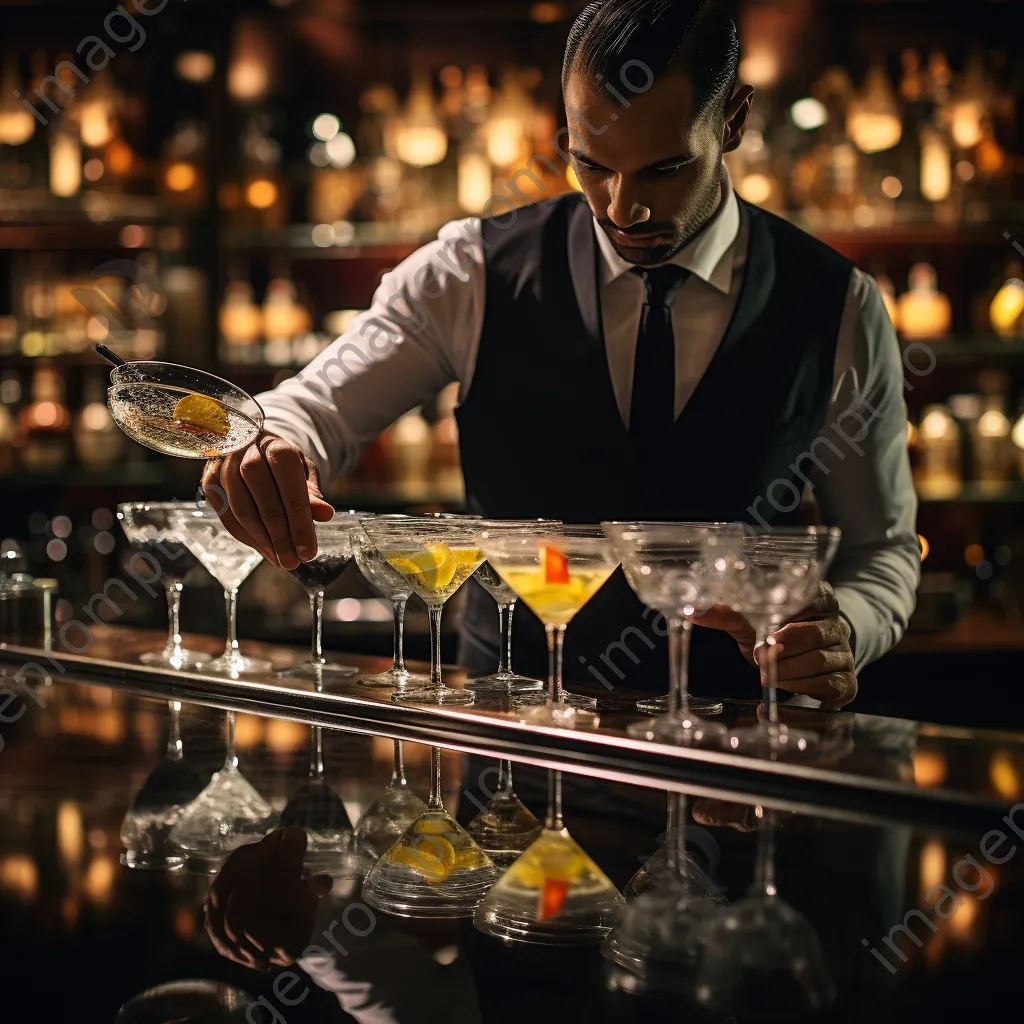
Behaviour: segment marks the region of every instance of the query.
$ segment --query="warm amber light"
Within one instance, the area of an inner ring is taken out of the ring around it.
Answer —
[[[165,172],[165,184],[170,191],[179,192],[188,192],[195,186],[197,179],[197,173],[195,168],[192,164],[184,162],[177,162],[168,166]]]
[[[758,88],[768,87],[776,81],[780,73],[779,60],[775,53],[762,47],[760,50],[754,49],[740,61],[738,72],[740,79],[745,83]]]
[[[276,718],[270,720],[266,729],[266,746],[275,753],[286,753],[297,750],[304,746],[307,738],[307,732],[306,727],[298,723]]]
[[[245,192],[246,200],[249,205],[257,209],[267,209],[274,205],[278,196],[277,186],[271,181],[267,179],[258,179],[249,183]]]
[[[939,786],[946,779],[947,767],[945,757],[936,752],[924,750],[915,753],[913,761],[915,782],[920,786],[932,788]]]
[[[57,815],[57,845],[61,860],[67,865],[76,866],[81,860],[84,842],[82,818],[77,803],[66,801],[59,805]]]
[[[1013,335],[1018,332],[1019,322],[1024,314],[1024,281],[1014,278],[1005,282],[993,299],[990,305],[990,321],[996,333],[1004,337]]]
[[[899,197],[903,190],[902,182],[896,176],[888,176],[881,182],[881,190],[888,198],[895,199]]]
[[[264,724],[263,719],[257,716],[239,713],[236,717],[235,735],[236,747],[243,749],[250,749],[254,747],[262,740],[264,733]]]
[[[558,22],[566,17],[567,12],[564,4],[551,2],[539,2],[532,5],[529,13],[532,20],[538,23],[547,24]]]
[[[0,888],[12,893],[18,898],[27,902],[32,900],[38,892],[38,871],[34,860],[26,854],[11,854],[0,860]]]
[[[943,881],[946,871],[946,855],[944,845],[937,840],[932,839],[925,843],[921,850],[919,866],[919,873],[922,892],[926,892]]]
[[[1008,800],[1015,799],[1021,794],[1021,782],[1020,775],[1009,753],[1000,750],[993,753],[989,767],[989,779],[994,789],[999,795]]]
[[[106,149],[106,163],[109,170],[116,175],[126,175],[132,170],[134,155],[129,145],[120,139],[115,139]]]
[[[574,167],[570,164],[567,168],[566,173],[566,178],[571,188],[579,193],[584,191]]]
[[[920,558],[922,562],[927,558],[930,552],[930,545],[927,539],[922,535],[918,533],[918,539],[921,550]]]
[[[984,548],[979,544],[970,544],[965,548],[964,555],[965,561],[968,566],[975,567],[984,560]]]
[[[738,190],[743,199],[755,205],[764,204],[772,195],[772,181],[768,175],[761,173],[752,173],[742,178],[738,186]]]

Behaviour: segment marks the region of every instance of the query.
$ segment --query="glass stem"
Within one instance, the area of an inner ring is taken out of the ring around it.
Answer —
[[[227,711],[227,732],[228,732],[226,753],[224,765],[222,770],[226,770],[230,771],[237,770],[238,764],[238,760],[235,747],[236,714],[234,711]]]
[[[512,640],[512,621],[515,605],[515,600],[506,604],[498,603],[500,635],[499,663],[497,671],[498,676],[508,676],[512,674],[511,666],[512,652],[511,646]]]
[[[183,585],[179,582],[168,582],[165,587],[168,610],[168,633],[167,650],[174,656],[180,657],[182,646],[182,640],[180,632],[180,602]]]
[[[170,713],[170,725],[166,753],[168,760],[179,761],[183,759],[183,746],[180,731],[180,719],[181,703],[177,701],[168,701]]]
[[[322,779],[324,775],[323,752],[323,738],[322,727],[313,725],[311,737],[311,752],[309,772],[310,779]]]
[[[320,590],[310,595],[310,604],[312,612],[312,664],[323,667],[326,663],[323,655],[322,636],[324,600],[324,591]]]
[[[551,769],[548,773],[548,803],[545,829],[559,831],[564,828],[562,813],[562,776],[560,771]]]
[[[511,760],[501,760],[499,763],[499,794],[506,798],[514,797],[512,777],[512,764]]]
[[[443,604],[429,604],[428,612],[431,648],[430,685],[431,689],[439,695],[443,688],[443,684],[441,672],[441,621],[443,609]]]
[[[394,740],[394,766],[392,780],[392,784],[403,786],[407,785],[404,766],[404,750],[403,741]]]
[[[667,866],[674,877],[678,879],[685,879],[686,851],[686,821],[688,812],[687,797],[682,792],[670,795],[670,800],[673,805],[673,824],[669,834],[667,849]]]
[[[760,667],[760,671],[762,691],[762,704],[769,723],[774,726],[778,721],[778,711],[777,706],[774,646],[768,643],[770,626],[758,626],[757,633],[757,642],[763,649],[764,653],[763,658],[764,662]]]
[[[775,820],[774,813],[767,809],[763,809],[763,820],[762,827],[759,831],[757,861],[755,881],[755,889],[758,895],[767,896],[775,896],[777,892],[775,881]]]
[[[561,704],[563,700],[562,664],[565,626],[555,626],[549,624],[545,626],[549,656],[549,702]]]
[[[224,590],[225,598],[227,625],[227,636],[224,653],[226,658],[231,659],[237,656],[239,649],[237,637],[237,608],[238,588]]]
[[[690,710],[689,699],[689,671],[690,653],[693,625],[689,620],[684,619],[681,624],[681,628],[677,641],[677,661],[676,678],[678,690],[679,710],[688,716]]]
[[[393,675],[405,675],[407,671],[404,660],[404,621],[407,603],[407,598],[393,600],[393,665],[391,670]]]
[[[441,752],[439,747],[433,746],[431,750],[431,777],[428,810],[443,810],[443,804],[441,794]]]

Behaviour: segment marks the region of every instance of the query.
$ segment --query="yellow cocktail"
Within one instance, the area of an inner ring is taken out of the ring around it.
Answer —
[[[545,625],[559,626],[567,625],[578,612],[607,580],[613,570],[607,567],[570,569],[568,582],[547,582],[541,567],[534,565],[521,567],[515,566],[499,569],[500,575],[524,602]]]
[[[382,553],[389,564],[405,577],[415,592],[427,603],[441,604],[448,600],[476,570],[483,561],[483,552],[478,548],[450,547],[439,542],[415,547],[385,549]]]

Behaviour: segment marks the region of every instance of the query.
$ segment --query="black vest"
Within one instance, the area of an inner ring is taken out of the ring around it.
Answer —
[[[780,521],[775,506],[782,505],[801,487],[792,466],[821,432],[832,392],[837,337],[853,267],[848,260],[783,220],[749,205],[749,248],[742,291],[730,325],[708,369],[675,424],[665,450],[655,459],[633,447],[616,403],[608,369],[599,298],[599,252],[591,212],[583,197],[575,193],[520,209],[512,223],[483,222],[486,261],[486,314],[469,395],[457,412],[469,510],[493,518],[555,518],[570,523],[596,523],[604,520],[757,521],[750,508],[769,522]],[[619,571],[569,625],[565,651],[565,678],[660,692],[667,688],[667,659],[664,624],[635,598]],[[693,693],[756,696],[756,678],[731,639],[697,628],[694,638]],[[497,663],[497,617],[493,600],[472,583],[463,627],[461,661],[475,672],[492,671]],[[515,614],[515,671],[545,676],[546,648],[541,623],[522,605]]]

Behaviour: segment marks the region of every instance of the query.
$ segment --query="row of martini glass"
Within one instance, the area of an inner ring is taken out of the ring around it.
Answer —
[[[167,752],[138,793],[122,825],[123,863],[134,868],[216,871],[228,850],[259,838],[274,825],[303,827],[308,835],[305,872],[363,881],[362,898],[376,909],[399,916],[438,918],[472,917],[479,930],[507,941],[555,945],[602,943],[612,984],[634,992],[688,994],[711,1009],[735,1006],[753,977],[759,987],[771,973],[800,1008],[821,1009],[835,995],[814,928],[778,895],[774,870],[775,819],[757,808],[760,831],[754,882],[746,897],[732,904],[686,850],[687,797],[669,793],[665,843],[619,893],[594,861],[573,841],[562,820],[560,772],[549,771],[549,804],[544,826],[514,796],[510,762],[501,762],[497,792],[465,830],[448,816],[440,800],[440,751],[432,748],[430,797],[426,805],[413,791],[405,775],[402,743],[396,741],[391,783],[352,827],[342,801],[325,779],[321,730],[313,726],[309,774],[279,816],[238,773],[230,716],[228,764],[206,789],[183,757],[178,703],[171,702]],[[219,808],[208,796],[219,792]]]

